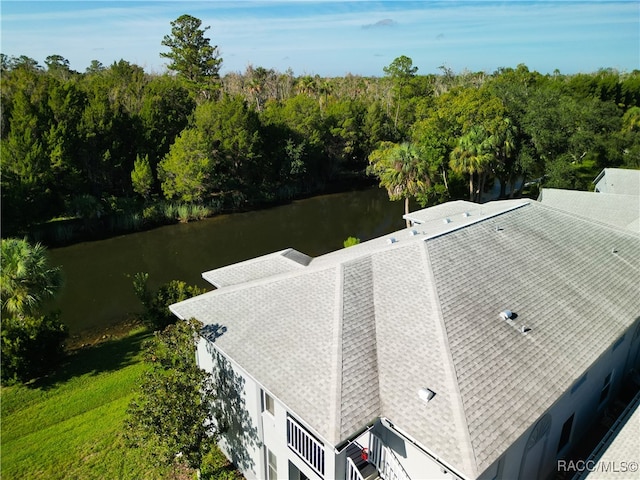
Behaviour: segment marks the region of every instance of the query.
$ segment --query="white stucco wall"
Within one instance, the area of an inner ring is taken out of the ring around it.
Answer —
[[[225,359],[233,370],[234,380],[232,385],[238,396],[234,398],[235,407],[242,411],[241,417],[235,415],[228,432],[224,433],[218,442],[221,449],[230,460],[242,471],[246,478],[250,480],[267,478],[264,469],[264,458],[262,446],[262,423],[260,414],[261,406],[260,390],[253,379],[247,375],[232,361]],[[200,339],[197,348],[197,361],[201,368],[216,375],[217,366],[211,353],[206,340]]]
[[[248,480],[267,479],[266,448],[276,457],[278,479],[289,479],[292,472],[299,471],[312,480],[323,480],[287,445],[287,408],[274,395],[270,395],[274,401],[274,412],[263,411],[263,397],[265,389],[233,361],[225,358],[226,363],[233,369],[234,384],[241,387],[239,394],[240,402],[245,413],[243,421],[232,427],[219,441],[220,448],[230,460],[234,462]],[[201,339],[197,348],[197,360],[200,367],[210,372],[215,372],[217,368],[211,348],[206,340]],[[304,426],[323,442],[325,454],[325,479],[334,478],[335,466],[334,447],[322,439],[297,417],[294,412],[289,412],[300,424]],[[239,448],[239,440],[245,440]],[[290,468],[290,462],[295,468]]]

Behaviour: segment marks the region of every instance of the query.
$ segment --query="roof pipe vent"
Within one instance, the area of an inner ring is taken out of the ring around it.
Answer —
[[[466,218],[470,216],[470,213],[468,212],[464,212],[463,214],[462,212],[462,217]]]
[[[447,224],[451,222],[451,219],[447,217],[448,218],[444,218],[443,221],[446,225]]]
[[[506,309],[500,313],[499,315],[502,320],[512,319],[513,314],[511,310]]]
[[[526,326],[527,325],[522,325],[521,329],[521,333],[523,334],[527,334],[530,330],[531,332],[531,328]]]
[[[435,395],[435,392],[430,389],[425,387],[426,388],[423,388],[419,389],[418,394],[419,398],[426,403],[427,403],[432,400]]]

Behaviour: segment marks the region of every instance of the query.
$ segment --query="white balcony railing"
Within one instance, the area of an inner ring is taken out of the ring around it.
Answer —
[[[363,476],[360,473],[357,467],[351,458],[347,457],[347,471],[346,480],[364,480]]]
[[[410,480],[410,478],[398,459],[391,449],[390,449],[375,435],[371,434],[370,437],[369,458],[369,462],[374,464],[383,480]]]
[[[324,476],[325,466],[325,456],[324,445],[314,437],[301,425],[293,417],[287,416],[287,438],[288,446],[295,452],[317,473],[321,476]]]

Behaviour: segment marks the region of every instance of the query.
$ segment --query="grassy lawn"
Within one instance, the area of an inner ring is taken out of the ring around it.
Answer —
[[[144,463],[141,451],[126,448],[122,438],[122,427],[127,407],[145,367],[141,360],[141,342],[149,335],[144,329],[136,329],[122,338],[79,350],[70,356],[64,365],[53,375],[27,386],[21,385],[1,388],[1,476],[4,480],[19,479],[119,479],[166,478],[169,474]]]

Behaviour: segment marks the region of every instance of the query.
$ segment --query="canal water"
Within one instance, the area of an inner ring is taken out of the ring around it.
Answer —
[[[219,216],[197,222],[173,225],[98,241],[87,242],[50,250],[51,264],[62,266],[65,284],[54,306],[62,311],[62,321],[69,326],[71,336],[96,331],[119,324],[141,309],[133,291],[132,278],[136,272],[149,272],[149,284],[153,288],[174,279],[211,289],[211,285],[201,278],[202,272],[290,247],[312,256],[317,256],[343,247],[343,241],[351,235],[364,241],[404,227],[403,202],[390,202],[385,191],[378,188],[315,197],[268,209]]]

